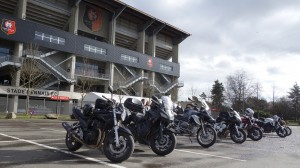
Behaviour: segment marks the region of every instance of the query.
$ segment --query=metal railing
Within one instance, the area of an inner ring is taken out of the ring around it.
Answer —
[[[137,75],[135,76],[134,76],[124,81],[120,81],[115,83],[114,86],[116,89],[122,88],[126,88],[137,82],[141,80],[147,79],[149,78],[141,75]]]
[[[20,58],[13,55],[1,55],[0,58],[0,63],[7,62],[20,63]]]
[[[88,77],[93,78],[103,79],[108,80],[110,79],[110,75],[108,74],[98,73],[97,71],[91,70],[75,69],[75,75],[80,76]]]
[[[176,80],[168,84],[164,85],[162,85],[156,81],[152,79],[149,79],[148,84],[153,87],[157,89],[159,92],[164,94],[168,92],[170,90],[176,86],[181,87],[184,85],[183,81],[178,81]]]

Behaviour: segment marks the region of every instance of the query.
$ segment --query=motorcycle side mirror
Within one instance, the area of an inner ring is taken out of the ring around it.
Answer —
[[[158,98],[155,96],[150,97],[155,101],[158,101]]]
[[[156,103],[154,104],[159,104],[159,101],[157,97],[155,96],[150,97],[152,98],[152,102]]]
[[[110,86],[108,87],[108,91],[112,93],[113,92],[113,88],[114,87]]]
[[[188,97],[188,100],[191,101],[192,101],[192,99]]]

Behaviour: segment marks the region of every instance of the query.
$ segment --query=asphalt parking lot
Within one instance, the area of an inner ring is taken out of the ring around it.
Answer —
[[[216,167],[221,168],[225,167],[238,168],[242,167],[251,168],[255,167],[259,168],[268,167],[283,168],[281,167],[295,168],[300,166],[300,127],[291,127],[293,132],[291,136],[282,139],[275,134],[265,134],[261,141],[255,142],[249,139],[242,144],[236,144],[229,139],[218,139],[216,144],[207,149],[203,148],[197,143],[196,139],[192,138],[192,142],[186,137],[177,136],[177,147],[172,153],[164,157],[160,157],[153,153],[147,146],[136,144],[134,153],[129,159],[119,164],[113,164],[102,154],[100,150],[91,149],[84,147],[73,153],[68,151],[64,142],[65,132],[61,125],[61,121],[55,120],[8,120],[0,119],[0,167],[20,167],[24,168],[31,167],[48,168],[72,167],[76,166],[77,168],[86,167],[97,167],[136,168],[187,167]]]

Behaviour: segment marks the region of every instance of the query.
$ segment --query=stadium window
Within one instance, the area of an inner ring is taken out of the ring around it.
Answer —
[[[102,48],[97,47],[86,44],[84,44],[84,50],[90,52],[103,55],[107,55],[107,50]]]
[[[138,63],[138,58],[133,56],[129,56],[124,54],[121,54],[121,60],[122,60],[134,63]]]
[[[36,31],[35,32],[35,39],[45,41],[52,43],[61,45],[65,45],[65,39],[60,37],[51,35],[44,33]]]
[[[172,71],[173,70],[172,66],[168,66],[166,65],[160,64],[160,69],[166,71]]]

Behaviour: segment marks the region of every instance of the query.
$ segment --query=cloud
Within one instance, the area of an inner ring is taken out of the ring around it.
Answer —
[[[300,47],[300,1],[296,0],[287,0],[283,1],[277,0],[228,0],[224,1],[220,0],[183,0],[179,1],[167,0],[163,1],[159,0],[144,1],[128,0],[121,0],[132,6],[166,22],[192,34],[180,44],[180,52],[179,59],[181,67],[181,75],[180,79],[185,81],[185,90],[193,85],[199,87],[199,89],[208,90],[218,78],[220,82],[225,83],[226,76],[231,74],[240,69],[244,69],[255,80],[259,81],[262,85],[264,91],[261,95],[267,98],[272,97],[274,86],[276,86],[276,97],[286,96],[288,90],[299,80]]]

